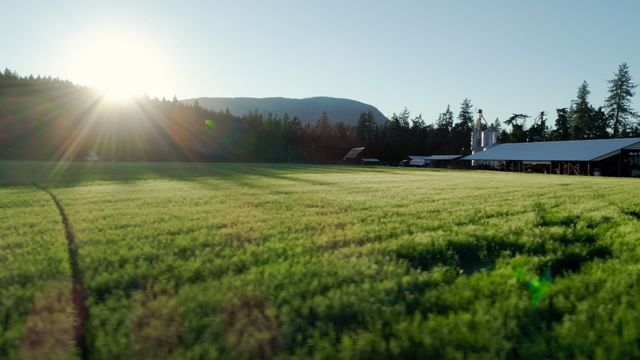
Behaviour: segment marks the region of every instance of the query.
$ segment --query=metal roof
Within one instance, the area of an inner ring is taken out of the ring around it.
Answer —
[[[462,155],[433,155],[426,158],[428,160],[454,160],[462,157]]]
[[[363,147],[359,147],[357,148],[353,148],[344,156],[343,160],[351,159],[355,159],[365,148]]]
[[[463,160],[498,161],[598,161],[617,154],[621,149],[628,148],[640,148],[640,138],[618,138],[614,139],[580,140],[520,143],[499,144],[489,148],[487,150],[464,157]]]
[[[411,156],[407,156],[412,160],[454,160],[459,158],[463,156],[461,155],[437,155],[425,156],[421,156],[409,155]]]

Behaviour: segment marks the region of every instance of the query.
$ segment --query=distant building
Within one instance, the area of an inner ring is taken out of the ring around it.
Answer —
[[[341,162],[344,164],[350,164],[371,165],[381,165],[383,164],[379,159],[370,157],[363,157],[365,149],[365,147],[360,147],[356,148],[352,148],[343,158]]]
[[[404,166],[419,167],[427,167],[429,164],[427,159],[425,159],[429,156],[422,156],[410,155],[408,160],[403,162]]]
[[[496,168],[509,171],[521,171],[542,172],[560,174],[622,176],[640,177],[640,138],[618,138],[614,139],[579,140],[521,143],[499,144],[465,157],[461,160],[484,163],[489,162]]]
[[[472,154],[484,151],[493,146],[498,144],[497,133],[492,129],[488,128],[488,125],[483,115],[482,109],[478,109],[478,117],[474,129],[472,129],[471,140],[470,146]],[[473,159],[472,164],[473,166],[480,165]]]
[[[87,161],[91,161],[95,162],[96,161],[100,161],[100,157],[98,153],[96,152],[90,152],[87,157]]]
[[[421,167],[429,167],[433,168],[446,167],[457,167],[455,162],[463,156],[461,155],[435,155],[425,156],[409,155],[409,161],[405,162],[406,166]]]
[[[361,154],[365,149],[365,147],[356,147],[358,148],[353,148],[343,157],[342,162],[345,163],[357,163],[359,159]]]
[[[381,161],[379,159],[375,158],[361,158],[359,163],[363,165],[382,165]]]

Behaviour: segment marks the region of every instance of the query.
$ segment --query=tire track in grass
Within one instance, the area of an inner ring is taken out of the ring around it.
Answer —
[[[37,188],[43,191],[49,195],[54,203],[60,215],[64,227],[65,235],[67,242],[68,252],[73,284],[71,298],[72,298],[74,315],[76,320],[74,328],[74,336],[76,346],[83,360],[88,358],[88,350],[86,345],[85,330],[88,318],[88,310],[86,304],[86,293],[83,281],[82,273],[79,264],[79,253],[71,223],[62,204],[53,192],[38,184],[31,183]]]

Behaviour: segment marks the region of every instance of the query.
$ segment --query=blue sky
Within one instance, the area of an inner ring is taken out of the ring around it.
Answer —
[[[456,112],[462,99],[468,96],[476,107],[483,108],[488,119],[505,118],[515,111],[534,115],[543,109],[555,116],[555,108],[568,106],[582,80],[588,80],[592,91],[591,102],[599,106],[606,95],[607,83],[621,62],[628,62],[635,81],[640,81],[639,1],[493,1],[371,1],[359,0],[293,1],[2,1],[0,17],[0,66],[16,70],[22,74],[43,74],[62,77],[81,83],[91,82],[91,78],[80,74],[77,52],[88,46],[99,47],[93,34],[115,30],[135,47],[163,66],[148,75],[157,80],[144,89],[153,96],[179,97],[214,96],[291,97],[330,96],[351,98],[372,104],[388,115],[407,107],[430,122],[450,103]]]

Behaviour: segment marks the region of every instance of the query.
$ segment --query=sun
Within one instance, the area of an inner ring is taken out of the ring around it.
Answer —
[[[80,83],[92,86],[101,91],[107,100],[122,102],[143,94],[160,94],[165,90],[169,75],[166,64],[167,60],[152,42],[131,32],[109,31],[90,34],[75,45],[72,57],[69,62],[70,66],[71,78]]]

